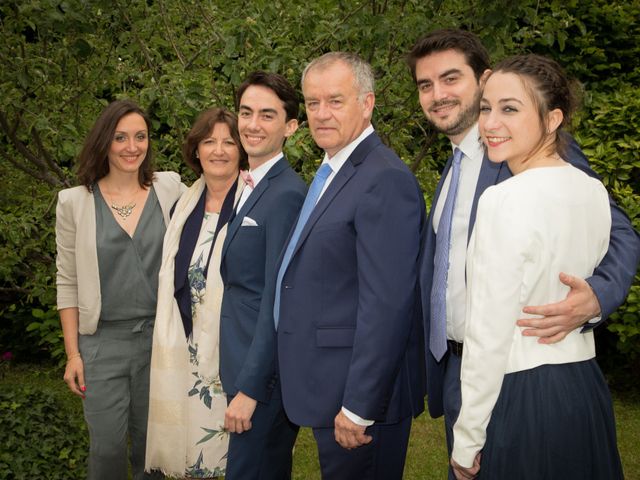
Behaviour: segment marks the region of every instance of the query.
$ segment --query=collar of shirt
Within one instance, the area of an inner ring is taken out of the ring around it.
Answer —
[[[249,172],[253,180],[254,184],[254,190],[258,184],[265,176],[273,165],[283,157],[283,153],[281,152],[276,155],[276,156],[265,162],[252,171],[250,168]]]
[[[460,149],[466,157],[475,161],[478,159],[482,159],[484,155],[484,150],[479,131],[478,123],[475,123],[465,137],[463,139],[459,145],[452,144],[452,152],[456,147]]]
[[[452,153],[457,147],[464,153],[461,165],[461,176],[460,181],[463,186],[461,190],[459,185],[458,198],[463,197],[473,196],[484,154],[484,149],[480,139],[477,122],[458,145],[451,143]],[[438,226],[446,197],[448,193],[452,169],[450,168],[444,180],[442,188],[436,204],[431,207],[434,208],[433,225],[434,231],[437,233]],[[456,204],[460,204],[457,199]]]
[[[260,181],[264,178],[272,166],[279,161],[283,157],[283,153],[281,152],[276,156],[260,165],[254,170],[250,170],[249,172],[253,181],[254,185],[253,189],[246,185],[243,190],[236,206],[236,212],[239,212],[242,207],[245,203],[250,195],[257,186]]]
[[[371,124],[354,140],[342,149],[336,153],[331,159],[326,152],[322,163],[327,163],[332,167],[332,172],[325,183],[319,198],[323,195],[337,173],[346,162],[352,153],[363,140],[374,132],[373,126]]]

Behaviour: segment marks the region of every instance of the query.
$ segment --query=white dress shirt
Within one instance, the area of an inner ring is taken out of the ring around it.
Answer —
[[[332,169],[332,173],[328,176],[318,199],[319,200],[335,177],[337,173],[360,143],[374,131],[373,125],[369,125],[356,139],[339,151],[332,157],[329,157],[326,152],[322,163],[328,163]]]
[[[283,153],[281,152],[276,155],[276,156],[262,164],[254,170],[249,169],[249,174],[250,174],[254,184],[253,189],[249,185],[245,185],[238,203],[236,209],[238,213],[252,192],[257,186],[259,182],[263,179],[270,169],[276,163],[283,157]]]
[[[484,155],[484,150],[481,142],[477,123],[470,130],[459,145],[452,144],[452,149],[458,148],[463,152],[457,196],[454,206],[451,228],[451,243],[446,298],[447,338],[459,342],[463,342],[464,332],[466,296],[466,276],[465,269],[469,223],[474,196]],[[436,234],[451,180],[452,169],[450,169],[445,180],[434,211],[433,220],[433,227]]]
[[[560,364],[588,360],[595,356],[593,332],[580,333],[580,329],[573,330],[562,342],[549,345],[538,343],[538,337],[523,336],[516,323],[525,305],[539,305],[564,299],[570,289],[558,280],[559,272],[569,272],[581,278],[589,278],[608,250],[611,216],[607,191],[599,181],[570,165],[566,166],[533,168],[486,190],[480,198],[475,227],[470,241],[467,259],[468,291],[466,321],[461,376],[462,407],[454,429],[454,446],[452,457],[463,466],[470,467],[476,455],[484,446],[487,426],[501,389],[504,375],[530,369],[547,364]]]

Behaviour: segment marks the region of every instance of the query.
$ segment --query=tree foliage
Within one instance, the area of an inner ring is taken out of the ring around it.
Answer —
[[[0,259],[0,306],[6,319],[24,318],[24,313],[36,308],[43,314],[30,329],[37,338],[58,338],[49,311],[54,306],[55,250],[53,230],[56,191],[75,183],[73,167],[84,137],[99,112],[111,100],[127,97],[138,101],[151,115],[158,168],[180,171],[189,182],[194,179],[182,164],[179,147],[196,114],[207,106],[220,105],[232,108],[236,87],[250,71],[262,69],[280,72],[298,86],[303,67],[309,60],[329,50],[353,50],[371,62],[376,73],[376,109],[373,122],[383,138],[417,174],[429,202],[448,148],[445,140],[426,125],[403,57],[419,35],[440,27],[458,27],[477,32],[496,60],[513,53],[531,51],[555,57],[584,84],[586,109],[576,124],[577,136],[613,195],[640,226],[640,166],[637,161],[640,63],[640,2],[529,0],[462,1],[376,0],[363,1],[327,0],[296,2],[277,0],[230,1],[162,0],[5,0],[0,7],[0,172],[3,178]],[[308,179],[321,158],[304,123],[287,145],[287,154],[297,170]],[[620,315],[638,325],[638,302],[630,300]]]

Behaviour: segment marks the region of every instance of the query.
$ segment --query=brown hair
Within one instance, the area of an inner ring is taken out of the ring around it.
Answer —
[[[453,50],[457,51],[465,56],[467,63],[472,69],[478,82],[484,71],[490,68],[490,61],[488,52],[477,36],[470,32],[458,29],[441,29],[430,32],[418,39],[407,56],[406,60],[412,74],[414,81],[416,81],[416,63],[422,58],[431,54],[448,50]]]
[[[86,138],[77,162],[77,175],[79,182],[91,191],[94,184],[109,173],[109,163],[108,156],[118,122],[125,116],[134,113],[141,115],[146,123],[148,134],[150,131],[151,123],[145,112],[134,102],[130,100],[116,100],[109,104],[98,117]],[[152,184],[153,176],[153,157],[150,140],[149,147],[138,172],[138,180],[141,187],[147,187]]]
[[[200,113],[188,134],[183,144],[182,150],[184,161],[196,174],[201,175],[203,171],[200,161],[196,156],[198,146],[201,141],[209,136],[215,125],[222,122],[228,126],[232,137],[240,153],[240,168],[244,169],[248,168],[248,162],[247,155],[242,146],[238,130],[237,122],[237,118],[235,114],[223,108],[210,108]]]
[[[574,85],[557,62],[550,58],[534,54],[524,54],[510,57],[502,61],[495,67],[494,72],[511,73],[521,77],[524,87],[532,99],[537,110],[540,124],[543,132],[546,132],[546,118],[548,113],[553,110],[558,109],[563,113],[563,119],[556,131],[557,132],[554,147],[562,157],[566,157],[569,140],[569,136],[561,133],[563,129],[571,124],[571,117],[575,110],[577,103]],[[543,135],[535,151],[542,147],[547,137]]]

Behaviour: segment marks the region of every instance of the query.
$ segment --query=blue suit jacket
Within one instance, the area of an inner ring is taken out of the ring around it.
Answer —
[[[587,280],[593,289],[600,303],[603,320],[614,311],[623,302],[632,283],[640,256],[640,238],[631,225],[625,213],[610,199],[612,218],[611,238],[608,252],[592,276]],[[430,415],[435,418],[443,415],[443,381],[447,355],[440,362],[436,362],[429,349],[428,341],[430,329],[430,299],[433,276],[433,265],[435,249],[435,235],[432,216],[445,178],[451,165],[451,158],[449,158],[437,187],[428,219],[421,261],[420,274],[422,305],[424,323],[427,378],[427,400]],[[468,239],[471,235],[475,221],[478,199],[487,187],[494,185],[512,176],[506,163],[492,163],[485,154],[473,200],[469,224]],[[571,138],[567,161],[592,177],[599,178],[589,166],[586,158],[575,141]],[[592,328],[598,324],[587,324],[586,328]]]
[[[275,383],[275,332],[273,318],[273,309],[276,274],[276,264],[293,223],[296,219],[306,194],[306,185],[291,168],[286,159],[282,158],[272,166],[250,195],[229,226],[222,252],[221,273],[225,288],[222,305],[220,331],[220,373],[224,391],[232,396],[240,391],[263,403],[268,402]],[[254,220],[258,226],[241,226],[245,216]]]
[[[423,343],[417,280],[420,237],[425,222],[424,201],[416,180],[403,162],[373,133],[363,140],[335,176],[316,206],[304,228],[283,278],[278,333],[278,359],[284,406],[288,416],[296,424],[317,427],[331,427],[342,406],[364,418],[390,423],[424,411]]]

